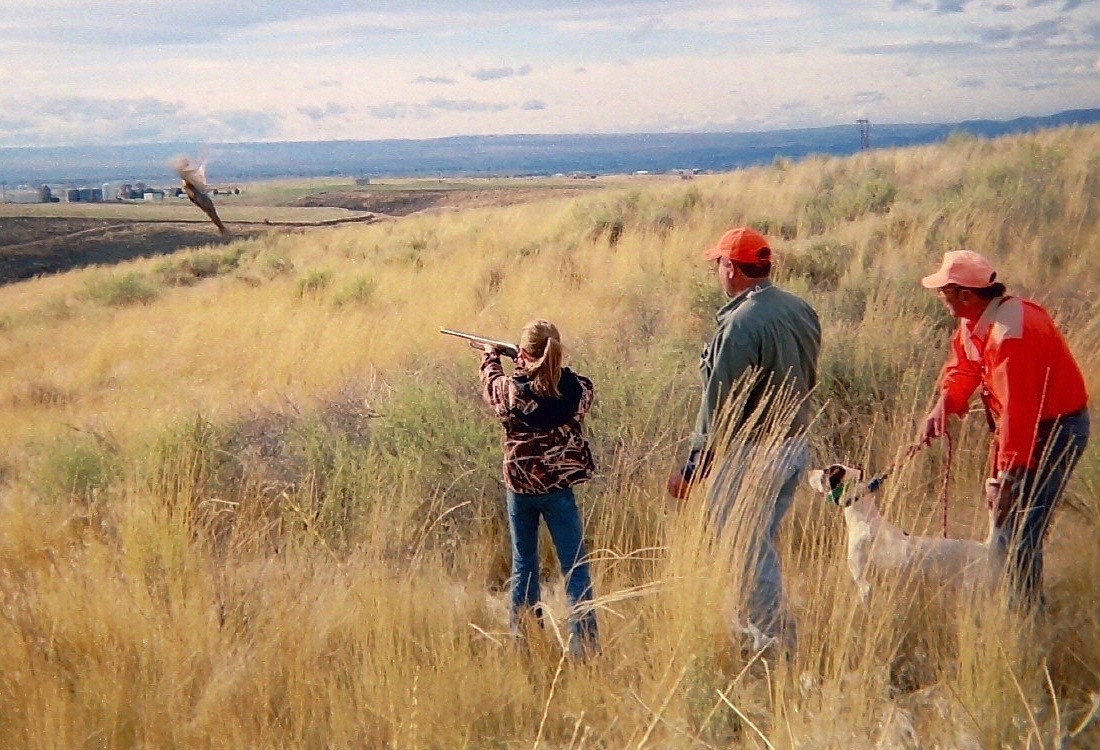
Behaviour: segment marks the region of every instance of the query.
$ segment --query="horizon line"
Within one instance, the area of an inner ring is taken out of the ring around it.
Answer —
[[[65,149],[187,145],[205,144],[218,146],[334,143],[422,143],[464,139],[606,137],[715,135],[748,135],[832,130],[856,126],[862,117],[849,122],[830,125],[752,130],[724,130],[602,131],[540,133],[472,133],[420,138],[384,138],[293,140],[277,140],[200,141],[192,140],[164,141],[118,141],[94,143],[75,143],[40,145],[0,146],[0,150]],[[1062,110],[1043,115],[1022,115],[1006,119],[982,118],[936,122],[879,122],[867,117],[871,127],[946,127],[985,123],[1000,123],[1007,124],[1029,120],[1042,120],[1074,114],[1095,113],[1100,118],[1100,105],[1093,107],[1084,107]]]

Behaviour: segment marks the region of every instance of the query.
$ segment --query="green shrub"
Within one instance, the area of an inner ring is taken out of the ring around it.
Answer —
[[[758,231],[762,234],[770,236],[778,236],[787,241],[797,238],[797,224],[794,222],[788,222],[773,218],[764,218],[749,222],[750,226]]]
[[[296,287],[297,295],[301,297],[320,294],[330,286],[333,275],[331,270],[325,269],[313,269],[306,273],[306,275],[298,279]]]
[[[572,219],[568,221],[568,226],[580,228],[588,241],[598,242],[606,237],[609,245],[613,246],[617,243],[626,227],[636,219],[639,195],[636,191],[622,195],[579,202],[574,210]]]
[[[176,261],[169,261],[158,266],[157,273],[165,285],[184,286],[193,284],[203,279],[226,274],[238,269],[243,251],[239,246],[226,252],[222,253],[207,250],[197,251]]]
[[[77,305],[65,295],[56,295],[45,299],[32,311],[28,317],[30,321],[45,323],[54,323],[64,321],[73,317]]]
[[[219,484],[219,477],[224,475],[225,468],[232,463],[232,457],[225,449],[225,437],[222,430],[200,415],[169,427],[155,439],[149,459],[142,464],[150,469],[148,479],[153,495],[162,499],[171,513],[181,513],[189,517],[194,514],[199,502],[205,497],[229,494],[226,499],[234,500],[233,493],[226,493],[227,488]]]
[[[537,256],[542,251],[542,243],[538,241],[533,241],[525,244],[518,248],[516,253],[520,258],[525,258]]]
[[[893,182],[887,178],[879,177],[861,183],[852,193],[846,206],[845,219],[852,220],[868,213],[875,214],[886,214],[894,202],[897,194],[897,189]]]
[[[897,198],[898,190],[894,183],[895,178],[890,167],[875,165],[864,171],[851,174],[835,174],[827,175],[813,194],[804,199],[801,211],[801,220],[808,227],[811,234],[821,234],[825,229],[842,221],[852,221],[865,215],[887,213]]]
[[[381,262],[388,265],[410,266],[416,269],[424,268],[424,258],[427,242],[423,239],[414,239],[410,241],[401,239],[393,243],[380,246],[377,250],[377,255]]]
[[[1059,148],[1032,144],[1002,161],[985,162],[969,174],[969,190],[983,210],[999,210],[1005,213],[1008,232],[1018,231],[1017,227],[1041,225],[1051,222],[1061,214],[1066,200],[1065,188],[1062,182],[1062,165],[1065,159],[1065,153]]]
[[[377,284],[370,276],[363,274],[356,277],[334,294],[332,301],[335,306],[339,307],[352,304],[365,305],[372,300],[377,289]]]
[[[138,304],[150,304],[160,295],[160,288],[142,274],[134,272],[119,275],[97,276],[87,282],[85,292],[87,297],[107,306],[120,307]]]
[[[307,413],[291,403],[287,409],[254,411],[217,424],[200,415],[170,426],[157,435],[141,465],[147,469],[146,482],[152,496],[161,500],[168,515],[187,526],[192,532],[220,542],[226,540],[238,525],[259,519],[263,534],[279,542],[320,541],[331,547],[341,547],[359,532],[359,521],[365,511],[364,488],[369,484],[368,473],[377,473],[370,459],[370,421],[375,415],[358,387],[348,386],[322,400],[318,408]]]
[[[117,449],[106,438],[80,435],[76,437],[59,438],[47,449],[38,470],[36,485],[39,492],[48,499],[74,501],[84,505],[92,504],[121,474],[121,467]]]
[[[501,288],[505,277],[505,269],[497,265],[493,265],[482,270],[474,290],[474,303],[475,309],[483,309],[497,295]]]
[[[714,321],[716,312],[728,301],[723,290],[711,275],[704,278],[696,278],[691,281],[687,291],[690,296],[690,308],[693,318],[698,321],[705,321],[709,327]]]
[[[851,247],[843,244],[823,241],[813,243],[808,250],[800,252],[789,252],[779,255],[780,272],[785,272],[787,278],[802,278],[807,282],[808,288],[817,291],[831,291],[836,289],[849,265],[853,251]]]
[[[410,459],[423,458],[427,464],[440,466],[440,475],[432,479],[450,482],[454,472],[499,463],[498,427],[479,401],[476,358],[469,360],[469,366],[464,372],[425,381],[411,382],[395,391],[384,419],[379,420],[374,435],[373,445],[386,455]]]
[[[687,189],[674,191],[650,206],[638,205],[638,211],[645,216],[643,220],[648,229],[664,236],[677,227],[688,225],[693,219],[702,206],[704,201],[703,195],[697,186],[693,185]]]
[[[285,248],[274,245],[260,252],[256,257],[256,264],[264,277],[270,279],[280,276],[288,275],[294,271],[295,266]]]

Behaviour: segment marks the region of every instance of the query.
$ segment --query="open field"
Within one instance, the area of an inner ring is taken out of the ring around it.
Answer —
[[[170,198],[157,202],[17,204],[0,204],[0,283],[90,265],[115,263],[136,258],[169,254],[183,248],[225,243],[208,219],[185,199]],[[315,226],[367,222],[424,211],[512,205],[541,199],[551,195],[575,195],[621,183],[624,178],[604,178],[598,182],[547,178],[517,179],[490,180],[400,180],[358,187],[350,180],[277,180],[245,184],[243,194],[222,194],[214,198],[221,218],[239,238],[255,236],[274,227],[306,229]]]
[[[808,298],[825,328],[811,463],[841,460],[877,471],[907,447],[929,402],[952,322],[918,282],[948,249],[971,248],[991,256],[1011,292],[1033,297],[1051,309],[1083,367],[1091,394],[1100,393],[1100,126],[993,140],[954,137],[943,145],[786,163],[686,181],[636,179],[577,195],[563,190],[500,205],[421,211],[393,220],[263,233],[107,267],[80,268],[0,287],[0,617],[0,747],[511,748],[946,748],[1097,747],[1100,735],[1100,454],[1093,444],[1082,460],[1047,544],[1047,617],[1030,622],[1007,615],[997,599],[962,599],[903,580],[882,580],[863,606],[846,572],[843,520],[804,487],[781,530],[780,557],[800,643],[790,662],[761,659],[730,633],[730,596],[744,563],[737,537],[711,538],[696,494],[674,511],[665,504],[664,477],[681,460],[699,394],[695,363],[723,296],[702,251],[731,224],[752,223],[775,242],[777,283]],[[437,330],[442,325],[510,339],[534,316],[558,323],[572,364],[596,383],[596,406],[587,425],[600,472],[578,491],[596,589],[602,653],[585,665],[564,663],[559,639],[564,600],[551,551],[543,550],[545,592],[553,619],[522,648],[507,635],[508,541],[500,476],[500,435],[476,392],[477,356]],[[981,489],[988,436],[979,413],[955,425],[950,467],[942,442],[893,473],[878,498],[884,517],[917,534],[939,533],[938,487],[949,474],[948,533],[984,537]],[[748,524],[755,517],[751,482],[735,499]]]
[[[534,195],[545,197],[549,194],[573,195],[610,186],[622,186],[631,177],[610,175],[592,179],[581,179],[550,177],[483,178],[377,178],[370,185],[357,186],[351,178],[315,179],[301,178],[268,180],[247,184],[242,194],[233,198],[259,205],[291,205],[302,199],[320,194],[353,192],[381,196],[388,194],[411,195],[418,193],[449,194],[453,196],[447,205],[460,206],[463,196],[481,194],[494,195],[509,204],[516,202],[517,197],[524,196],[528,199]]]

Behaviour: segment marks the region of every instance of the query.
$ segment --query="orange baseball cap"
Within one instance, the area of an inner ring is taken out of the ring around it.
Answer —
[[[723,258],[739,263],[756,264],[771,260],[771,250],[765,237],[750,227],[738,227],[727,231],[721,237],[716,245],[705,251],[704,258],[711,260]]]
[[[972,251],[961,250],[944,253],[942,265],[935,273],[922,278],[921,283],[924,288],[936,289],[951,285],[972,288],[987,288],[995,283],[996,273],[992,266],[984,256]]]

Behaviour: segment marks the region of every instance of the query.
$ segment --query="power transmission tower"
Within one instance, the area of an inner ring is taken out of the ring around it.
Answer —
[[[857,122],[860,138],[860,150],[866,150],[870,148],[870,136],[871,124],[868,118],[858,118]]]

